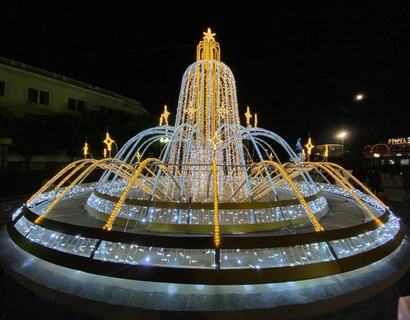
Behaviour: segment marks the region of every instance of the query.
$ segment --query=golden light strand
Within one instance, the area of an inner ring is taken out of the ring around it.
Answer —
[[[215,159],[212,159],[213,178],[214,190],[214,242],[216,247],[218,248],[220,243],[219,225],[219,221],[218,200],[218,193],[217,176],[217,172],[216,163]]]
[[[87,174],[91,171],[97,166],[101,163],[107,161],[112,160],[114,159],[104,159],[95,162],[85,171],[81,174],[67,187],[63,190],[59,196],[54,199],[54,200],[45,210],[35,221],[35,223],[39,223],[57,203],[58,202],[63,198],[68,191],[83,178],[83,176]]]
[[[324,231],[323,227],[320,224],[313,213],[298,189],[284,169],[278,164],[274,162],[270,161],[264,161],[260,164],[266,163],[270,164],[277,168],[281,173],[284,178],[285,178],[292,188],[297,195],[301,203],[305,208],[315,229],[315,231],[319,232],[320,231]]]
[[[112,229],[113,222],[117,215],[117,213],[120,209],[124,201],[127,194],[144,167],[147,163],[156,159],[152,158],[148,158],[141,163],[140,164],[135,172],[132,177],[117,203],[115,207],[107,221],[107,222],[103,228],[103,229],[110,230]]]

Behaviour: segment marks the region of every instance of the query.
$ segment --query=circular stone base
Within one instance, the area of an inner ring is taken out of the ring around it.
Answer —
[[[20,283],[47,299],[80,312],[107,319],[133,319],[145,316],[168,316],[174,313],[179,317],[194,318],[199,311],[202,319],[226,319],[227,313],[236,319],[247,319],[251,316],[265,316],[275,314],[275,319],[309,318],[333,311],[369,298],[381,292],[400,278],[409,266],[410,245],[407,237],[395,251],[383,259],[363,268],[337,275],[308,280],[270,284],[248,285],[194,285],[151,282],[121,279],[91,274],[58,266],[40,259],[27,253],[14,244],[8,235],[5,227],[0,232],[0,258],[6,270]]]

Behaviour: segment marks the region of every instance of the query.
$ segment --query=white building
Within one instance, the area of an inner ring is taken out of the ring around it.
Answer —
[[[148,115],[147,111],[142,107],[141,102],[128,98],[116,93],[60,75],[15,61],[0,57],[0,109],[10,112],[15,117],[23,117],[28,114],[43,115],[51,115],[65,112],[66,113],[80,116],[88,111],[97,111],[108,116],[113,110],[122,110],[127,113],[137,115]],[[5,170],[7,163],[22,163],[26,160],[21,155],[15,154],[7,155],[8,146],[12,145],[12,139],[4,139],[0,140],[0,172]],[[70,161],[70,157],[63,155],[33,156],[31,163],[39,163],[42,169],[47,162],[65,163]]]
[[[18,62],[0,57],[0,106],[13,112],[14,115],[18,117],[28,114],[48,115],[63,112],[80,115],[90,110],[95,110],[108,115],[112,110],[122,110],[128,113],[137,115],[142,114],[148,114],[139,101],[127,98],[119,94],[63,76]]]

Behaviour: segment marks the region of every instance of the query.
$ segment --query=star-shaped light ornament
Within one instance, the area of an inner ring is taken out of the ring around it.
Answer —
[[[207,140],[213,144],[213,150],[216,150],[217,146],[218,145],[223,142],[219,137],[217,132],[216,130],[214,136],[210,139]]]
[[[220,114],[222,119],[225,119],[225,117],[228,111],[227,110],[225,107],[223,101],[222,104],[220,108],[218,109],[218,113]]]
[[[195,109],[192,105],[192,100],[190,103],[189,101],[189,106],[190,107],[186,108],[186,111],[189,115],[189,119],[192,119],[193,117],[193,115],[196,111],[196,107]]]
[[[309,138],[308,142],[309,143],[305,145],[307,149],[307,154],[310,155],[311,153],[311,151],[314,146],[311,142],[311,138]]]
[[[214,36],[217,34],[213,33],[212,33],[210,28],[207,29],[209,30],[205,33],[206,32],[203,32],[204,36],[204,39],[209,40],[214,40]]]
[[[164,106],[164,111],[161,115],[161,118],[163,118],[165,122],[166,125],[168,125],[168,117],[170,114],[170,112],[168,112],[167,107],[167,105]]]
[[[111,151],[112,150],[111,147],[114,142],[115,141],[111,139],[108,132],[106,134],[106,139],[103,141],[107,146],[108,151]]]

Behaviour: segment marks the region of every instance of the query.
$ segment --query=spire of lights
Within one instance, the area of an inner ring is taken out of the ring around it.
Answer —
[[[307,149],[307,154],[310,155],[311,153],[311,151],[314,146],[311,142],[311,138],[309,138],[308,143],[305,145]]]
[[[88,144],[86,141],[83,149],[83,153],[86,160],[87,157],[88,151]]]
[[[217,43],[214,39],[215,33],[212,33],[210,28],[208,28],[208,31],[203,33],[204,37],[197,47],[197,61],[204,60],[216,60],[220,61],[220,50],[219,43]]]
[[[247,112],[245,114],[247,127],[250,128],[251,126],[250,122],[250,118],[252,118],[252,116],[249,109],[249,106],[247,106]]]
[[[111,153],[112,147],[111,147],[114,142],[109,135],[108,131],[106,134],[106,139],[102,142],[105,143],[107,145],[107,149],[108,151],[109,157],[111,157]]]
[[[162,119],[164,120],[166,126],[167,125],[168,127],[168,117],[170,114],[167,109],[167,105],[164,105],[164,111],[161,115],[160,121],[160,125],[162,125],[163,122]]]

